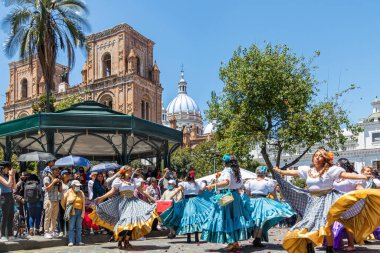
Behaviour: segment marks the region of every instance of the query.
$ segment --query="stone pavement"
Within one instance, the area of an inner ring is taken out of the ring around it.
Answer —
[[[19,248],[17,252],[60,253],[106,253],[110,252],[114,253],[121,252],[153,252],[176,253],[184,252],[187,253],[195,253],[220,252],[226,245],[207,243],[203,242],[199,243],[193,243],[189,244],[185,243],[186,238],[181,236],[175,239],[167,239],[166,236],[159,236],[156,232],[155,237],[150,236],[144,241],[132,241],[133,249],[129,251],[125,250],[119,250],[115,242],[110,243],[105,241],[106,237],[98,235],[86,237],[84,241],[88,244],[83,246],[66,247],[67,244],[61,244],[54,247],[38,249],[31,249],[27,247],[21,249]],[[251,247],[252,240],[242,242],[243,249],[239,253],[247,252],[264,253],[273,253],[280,252],[285,253],[281,246],[282,239],[287,230],[285,229],[272,229],[270,232],[270,242],[266,243],[267,247],[263,249],[259,249]],[[380,253],[380,242],[374,242],[369,245],[359,246],[357,248],[357,253]],[[322,247],[315,252],[320,253],[326,252]],[[0,244],[0,249],[4,248]]]

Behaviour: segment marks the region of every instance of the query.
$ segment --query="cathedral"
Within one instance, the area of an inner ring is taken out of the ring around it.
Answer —
[[[157,123],[161,124],[162,112],[162,87],[160,81],[160,71],[154,60],[153,53],[154,42],[145,37],[126,24],[120,24],[110,29],[89,35],[87,39],[87,58],[82,70],[82,82],[73,86],[69,85],[68,67],[58,64],[56,65],[55,84],[52,90],[57,102],[72,94],[80,94],[82,100],[93,100],[106,105],[116,111],[132,115]],[[9,74],[10,80],[6,95],[6,101],[4,107],[4,120],[8,121],[33,114],[32,105],[43,92],[45,87],[40,64],[34,59],[31,67],[29,61],[17,61],[9,64]]]
[[[162,105],[162,94],[163,90],[160,80],[160,71],[153,57],[154,42],[140,34],[127,24],[120,24],[110,29],[89,35],[87,39],[87,57],[81,73],[82,79],[81,83],[74,85],[69,85],[69,74],[68,67],[60,64],[56,64],[56,70],[52,92],[58,102],[73,94],[79,94],[82,100],[93,100],[106,105],[116,111],[134,116],[183,131],[183,142],[185,147],[193,147],[202,142],[211,140],[214,124],[208,124],[204,129],[202,114],[198,104],[187,94],[187,83],[185,79],[183,69],[178,85],[178,95],[171,101],[166,109]],[[9,63],[9,74],[10,80],[6,95],[6,101],[4,107],[4,120],[8,121],[33,114],[32,106],[45,91],[45,83],[40,65],[37,59],[33,59],[31,67],[29,61],[18,61]]]

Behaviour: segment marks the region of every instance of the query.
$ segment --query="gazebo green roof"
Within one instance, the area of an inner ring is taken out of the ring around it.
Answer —
[[[13,151],[20,153],[31,151],[47,151],[53,153],[58,156],[62,156],[72,154],[81,155],[96,159],[126,156],[127,154],[128,159],[135,158],[155,157],[158,154],[164,152],[168,145],[177,147],[182,144],[182,132],[133,116],[114,111],[105,105],[92,101],[85,101],[85,102],[74,104],[70,108],[52,113],[39,113],[0,124],[0,144],[7,147],[7,139],[11,144]],[[53,138],[54,144],[54,148],[48,145],[50,138]]]

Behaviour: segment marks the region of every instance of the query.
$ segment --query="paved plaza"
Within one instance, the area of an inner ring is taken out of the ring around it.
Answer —
[[[134,247],[133,250],[118,250],[116,243],[101,243],[82,246],[69,247],[65,246],[33,250],[15,251],[13,252],[34,252],[67,253],[94,253],[123,252],[158,252],[177,253],[182,252],[193,253],[216,252],[221,252],[224,246],[224,245],[200,242],[202,243],[193,243],[189,244],[185,243],[186,239],[185,237],[179,237],[175,239],[168,239],[164,237],[147,238],[145,241],[133,241],[132,243]],[[268,247],[261,249],[251,247],[252,240],[242,242],[241,244],[243,248],[240,252],[263,252],[261,253],[287,252],[281,248],[282,239],[287,230],[285,229],[272,229],[270,232],[270,243],[266,246]],[[374,242],[368,245],[358,246],[356,252],[360,253],[361,252],[371,253],[380,252],[380,241]],[[315,252],[325,252],[322,247]]]

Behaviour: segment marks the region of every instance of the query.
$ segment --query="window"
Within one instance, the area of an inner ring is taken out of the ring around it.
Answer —
[[[149,102],[147,102],[143,100],[141,102],[141,118],[144,119],[149,120],[150,114],[150,107]]]
[[[28,87],[28,83],[27,79],[24,78],[21,82],[21,98],[27,98],[28,96],[28,90],[27,92]]]
[[[109,94],[103,96],[99,99],[99,103],[103,104],[107,106],[111,109],[112,109],[113,101],[111,95],[107,95]]]
[[[376,132],[378,133],[372,133],[372,142],[380,142],[380,132]]]
[[[136,72],[139,76],[141,74],[140,71],[140,59],[141,58],[137,57],[137,67]]]
[[[111,75],[111,55],[109,53],[105,53],[103,56],[102,62],[103,72],[103,77],[107,77]]]

